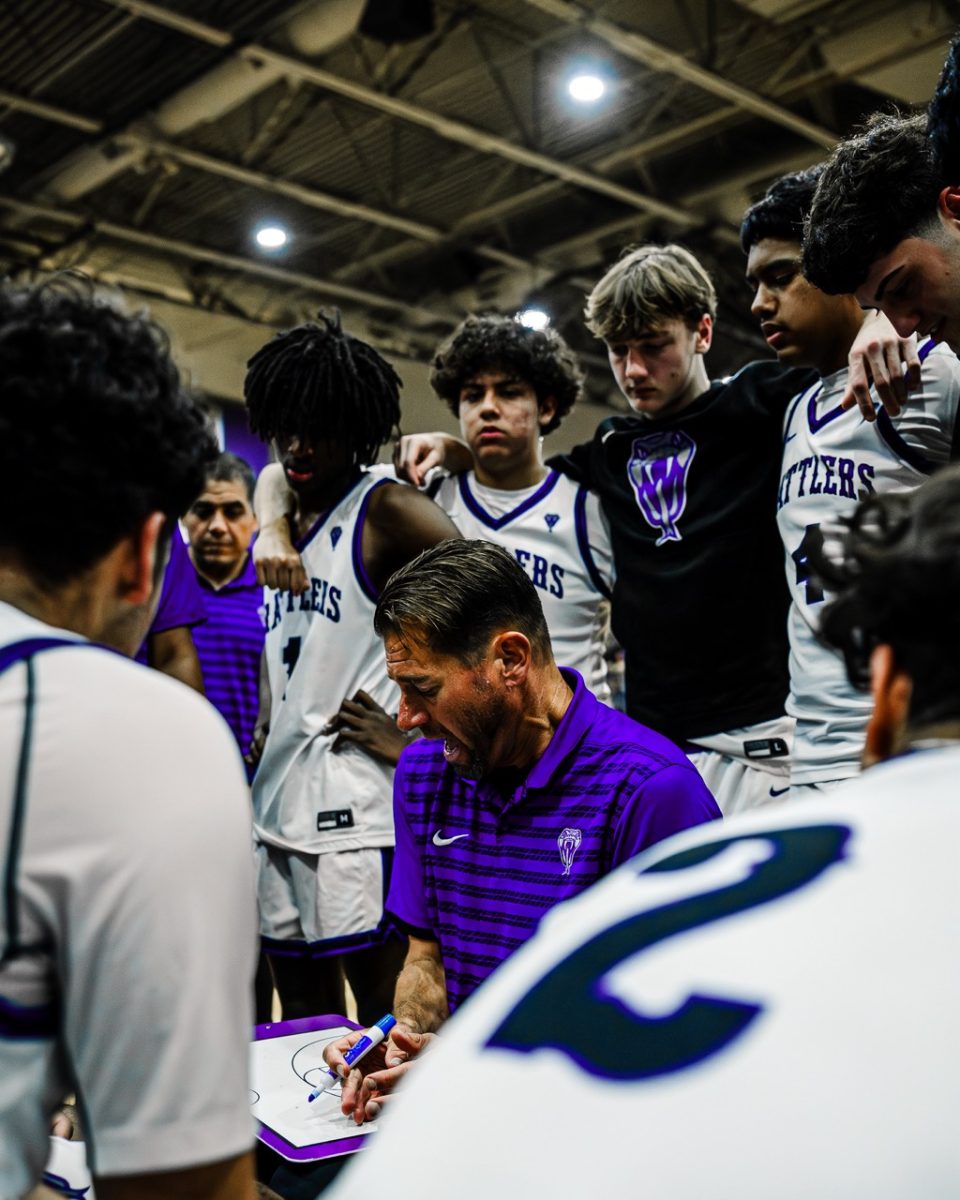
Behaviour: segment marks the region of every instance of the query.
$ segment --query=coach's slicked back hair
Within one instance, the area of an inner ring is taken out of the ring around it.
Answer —
[[[203,486],[207,464],[216,457],[217,447],[202,410],[182,388],[164,332],[143,316],[127,316],[95,295],[89,279],[67,274],[38,285],[0,287],[0,548],[15,553],[36,578],[57,587],[96,563],[151,512],[161,511],[172,521],[186,510]]]
[[[939,186],[937,169],[923,116],[904,118],[896,115],[876,114],[857,135],[839,144],[825,164],[810,211],[804,239],[803,272],[808,280],[826,293],[839,294],[854,293],[864,281],[873,263],[904,239],[935,223]]]
[[[844,653],[851,682],[864,689],[870,686],[869,656],[877,644],[890,644],[898,666],[908,673],[914,683],[909,716],[912,726],[960,717],[960,465],[940,471],[913,493],[873,496],[861,504],[850,520],[839,561],[817,561],[816,570],[826,586],[837,593],[837,599],[827,605],[821,617],[821,638]]]
[[[256,479],[255,475],[249,463],[239,456],[230,452],[222,452],[207,470],[206,482],[234,482],[242,484],[246,490],[248,499],[252,502],[254,494]]]
[[[402,383],[394,369],[373,347],[342,330],[339,315],[318,314],[318,323],[309,322],[277,335],[249,359],[244,391],[251,431],[266,441],[277,435],[313,434],[352,447],[355,463],[366,466],[376,460],[381,446],[389,441],[400,420],[399,391]]]
[[[748,209],[741,224],[740,235],[742,249],[747,254],[757,241],[767,238],[800,243],[803,239],[804,227],[823,167],[819,165],[805,170],[784,175],[770,186],[763,198]]]
[[[467,664],[477,662],[495,635],[510,629],[521,632],[530,640],[536,658],[542,662],[553,661],[550,640],[537,589],[514,557],[500,547],[482,540],[447,540],[427,550],[391,576],[380,597],[374,616],[375,631],[381,636],[391,633],[423,642],[435,653],[452,656]]]
[[[635,337],[650,331],[669,319],[683,319],[692,330],[705,313],[715,317],[717,302],[715,288],[708,274],[696,258],[681,245],[646,245],[627,252],[600,280],[589,295],[584,313],[587,326],[595,336],[608,342]]]
[[[935,93],[928,110],[927,130],[941,186],[960,186],[960,37],[956,37],[950,48]]]
[[[432,363],[430,381],[435,393],[446,402],[454,416],[458,416],[460,392],[466,382],[480,373],[491,371],[511,372],[532,387],[541,403],[551,395],[556,401],[556,413],[543,432],[548,433],[557,428],[581,394],[583,375],[574,353],[560,335],[552,329],[537,330],[526,327],[516,319],[496,314],[470,315],[438,348]]]

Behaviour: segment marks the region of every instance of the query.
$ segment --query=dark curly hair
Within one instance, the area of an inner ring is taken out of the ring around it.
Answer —
[[[838,557],[823,550],[814,557],[814,571],[824,586],[838,594],[823,610],[820,629],[823,642],[843,652],[851,682],[861,689],[869,688],[871,651],[879,644],[890,644],[898,666],[909,674],[913,686],[910,720],[915,725],[960,717],[960,465],[943,469],[914,492],[869,497],[848,520]]]
[[[825,164],[810,210],[805,232],[802,267],[806,279],[825,292],[835,294],[854,293],[865,280],[873,263],[906,238],[916,235],[935,222],[940,184],[935,156],[926,132],[926,117],[875,114],[858,134],[839,144]]]
[[[548,433],[556,429],[581,395],[584,376],[571,349],[560,335],[552,329],[538,330],[528,328],[515,319],[497,314],[469,315],[438,348],[431,365],[430,383],[438,397],[445,401],[454,416],[458,416],[461,389],[470,379],[483,372],[500,370],[513,372],[533,388],[540,405],[550,396],[556,403],[555,415],[542,431]]]
[[[740,239],[743,252],[748,254],[754,243],[765,238],[802,242],[805,222],[823,169],[822,164],[804,170],[784,175],[771,185],[764,196],[746,211],[740,229]]]
[[[217,447],[202,410],[182,387],[164,332],[144,316],[127,316],[96,295],[89,279],[72,273],[33,285],[4,284],[0,291],[0,549],[15,553],[29,572],[50,586],[60,586],[95,564],[152,512],[164,512],[170,528],[202,489],[207,465],[217,456]]]
[[[937,172],[942,185],[960,185],[960,36],[951,45],[935,92],[928,109],[927,130],[936,164]]]
[[[318,323],[309,322],[276,335],[249,360],[244,390],[251,430],[265,441],[279,435],[318,434],[351,447],[355,464],[365,466],[376,460],[380,449],[399,427],[401,380],[392,366],[370,345],[342,330],[339,314],[318,313]]]

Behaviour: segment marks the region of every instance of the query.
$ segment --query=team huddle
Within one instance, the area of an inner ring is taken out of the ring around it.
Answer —
[[[602,420],[591,440],[545,461],[541,446],[582,396],[583,371],[561,335],[499,314],[469,315],[434,351],[430,382],[461,432],[402,435],[401,378],[379,352],[328,314],[275,336],[250,359],[244,387],[250,428],[274,454],[256,485],[246,463],[218,452],[155,324],[117,311],[74,277],[0,289],[4,535],[0,539],[0,847],[0,1200],[25,1196],[45,1172],[51,1119],[74,1092],[98,1197],[316,1195],[329,1177],[252,1155],[247,1064],[256,976],[287,1019],[347,1011],[349,989],[361,1027],[395,1015],[390,1036],[356,1068],[346,1057],[359,1032],[326,1049],[342,1081],[342,1110],[358,1127],[386,1112],[384,1127],[333,1187],[340,1198],[364,1195],[389,1173],[402,1196],[490,1195],[586,1195],[629,1184],[639,1157],[648,1187],[665,1196],[951,1195],[960,1180],[960,1158],[943,1117],[960,1099],[948,1037],[956,1001],[953,844],[960,827],[950,781],[960,761],[960,425],[960,139],[955,134],[956,46],[926,117],[878,117],[820,166],[781,177],[744,214],[739,233],[752,312],[774,356],[711,382],[707,366],[718,310],[711,276],[681,244],[627,248],[587,295],[584,316],[629,410]],[[194,619],[166,616],[175,565],[190,560],[202,592],[196,694],[166,677],[153,639]],[[618,709],[607,676],[611,637],[622,648],[626,691]],[[520,1118],[506,1095],[532,1096]],[[153,672],[127,660],[142,647]]]

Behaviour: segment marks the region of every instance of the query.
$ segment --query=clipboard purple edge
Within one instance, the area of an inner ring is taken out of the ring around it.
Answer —
[[[361,1149],[368,1135],[364,1134],[311,1146],[295,1147],[262,1123],[258,1122],[257,1139],[287,1160],[294,1162],[311,1162],[353,1153]],[[254,1041],[265,1040],[305,1032],[309,1032],[343,1026],[359,1030],[361,1026],[341,1015],[328,1014],[320,1016],[309,1017],[258,1025],[254,1027]]]

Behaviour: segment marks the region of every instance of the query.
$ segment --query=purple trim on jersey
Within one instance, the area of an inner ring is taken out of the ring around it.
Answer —
[[[328,509],[321,513],[306,532],[298,539],[294,543],[295,548],[301,553],[315,537],[322,528],[334,510],[367,478],[365,473],[354,479]]]
[[[0,995],[0,1037],[9,1040],[46,1040],[55,1036],[59,1027],[59,1005],[55,1002],[34,1006],[22,1006]]]
[[[907,444],[896,429],[886,409],[881,407],[877,411],[876,429],[881,439],[897,457],[917,471],[927,475],[933,474],[937,469],[938,465],[929,459],[918,449]]]
[[[12,643],[0,648],[0,673],[12,666],[41,651],[62,646],[89,646],[94,644],[84,641],[55,637],[35,637]]]
[[[265,1125],[258,1122],[257,1139],[289,1161],[298,1162],[308,1162],[345,1155],[361,1149],[368,1134],[357,1131],[342,1139],[305,1147],[295,1147]],[[363,1027],[345,1017],[335,1014],[323,1015],[258,1025],[254,1029],[254,1041],[268,1040],[280,1037],[341,1027],[358,1030]]]
[[[259,709],[259,669],[265,634],[261,612],[263,605],[263,588],[257,582],[255,569],[249,552],[243,569],[237,578],[218,589],[213,588],[202,576],[198,577],[206,607],[207,621],[195,628],[193,635],[203,677],[205,695],[228,723],[241,751],[245,752],[249,746]]]
[[[474,516],[490,529],[499,530],[530,510],[552,491],[558,480],[558,472],[551,469],[540,487],[529,497],[515,508],[499,517],[495,517],[484,509],[473,494],[469,485],[467,471],[457,476],[462,499],[469,510]]]
[[[843,415],[846,410],[842,405],[838,405],[821,417],[817,417],[816,404],[822,390],[822,382],[815,389],[809,398],[807,405],[808,424],[811,433],[815,433],[834,420]]]
[[[363,498],[355,523],[352,546],[353,565],[356,579],[362,591],[372,603],[376,604],[379,597],[379,591],[372,582],[363,561],[362,546],[362,537],[370,499],[374,492],[382,486],[396,484],[394,480],[386,478],[375,483]]]
[[[589,577],[595,589],[607,599],[611,599],[611,593],[601,575],[593,557],[589,542],[586,514],[586,506],[588,495],[587,489],[581,486],[577,490],[574,506],[574,514],[575,532],[578,548]]]
[[[671,741],[597,701],[575,671],[562,671],[573,690],[572,699],[543,755],[524,777],[498,784],[496,779],[466,780],[445,763],[441,741],[423,739],[405,748],[396,772],[394,796],[396,852],[387,908],[405,926],[429,931],[441,949],[451,1010],[460,1005],[493,970],[531,936],[545,911],[583,890],[642,849],[678,831],[720,816],[719,809],[692,764]]]

